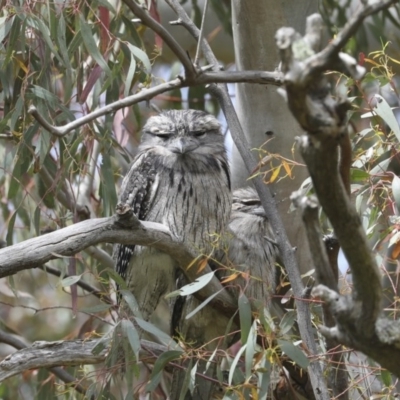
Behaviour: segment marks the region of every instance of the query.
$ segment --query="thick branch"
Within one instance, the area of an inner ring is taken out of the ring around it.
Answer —
[[[27,347],[9,355],[0,363],[0,382],[10,377],[18,374],[30,369],[45,368],[52,368],[58,366],[71,366],[89,364],[98,364],[104,361],[106,356],[106,350],[96,356],[91,352],[98,341],[92,340],[81,340],[77,341],[36,342],[30,347]]]
[[[86,394],[86,389],[82,385],[77,382],[75,378],[62,368],[58,367],[49,368],[52,373],[64,382],[68,384],[72,384],[75,390],[82,394]],[[19,350],[27,348],[26,344],[24,342],[13,335],[8,334],[0,330],[0,342],[5,343],[9,345],[14,347]],[[2,372],[0,366],[0,381],[2,381]],[[19,372],[15,373],[18,374]]]
[[[39,267],[52,259],[63,257],[70,257],[90,246],[106,242],[110,243],[133,244],[154,247],[170,255],[178,262],[189,281],[193,281],[201,275],[211,271],[208,267],[198,274],[195,267],[187,269],[186,267],[191,264],[195,256],[179,242],[172,237],[169,231],[164,225],[150,222],[140,222],[136,220],[124,227],[121,221],[122,217],[110,217],[84,221],[67,227],[5,248],[0,250],[0,278],[14,274],[22,270]],[[238,305],[224,289],[215,299],[215,306],[230,315],[236,311]],[[196,294],[202,301],[223,288],[215,277],[208,285]]]
[[[282,67],[285,72],[285,85],[290,109],[295,117],[308,134],[300,139],[300,150],[309,170],[318,199],[330,221],[352,271],[354,291],[350,296],[340,296],[336,291],[320,284],[313,293],[327,302],[336,320],[336,326],[332,328],[321,328],[322,333],[329,338],[362,351],[399,376],[400,368],[394,360],[400,358],[399,322],[380,318],[382,291],[379,272],[374,256],[370,250],[359,216],[351,203],[338,169],[338,146],[347,131],[347,115],[348,105],[345,100],[335,101],[330,92],[330,87],[324,72],[335,68],[344,71],[359,79],[363,72],[349,55],[338,53],[346,38],[354,32],[362,20],[373,11],[378,11],[393,4],[393,1],[387,1],[375,6],[368,6],[363,9],[350,21],[337,41],[326,50],[304,59],[305,52],[298,53],[299,43],[306,42],[292,28],[281,28],[276,35],[282,61]],[[321,261],[321,255],[313,252],[316,264]]]
[[[151,29],[155,33],[159,35],[181,62],[185,70],[185,74],[188,78],[192,78],[196,75],[196,71],[188,55],[171,34],[160,24],[154,19],[150,15],[147,10],[133,0],[123,0],[123,1],[137,17],[141,20],[143,24]]]

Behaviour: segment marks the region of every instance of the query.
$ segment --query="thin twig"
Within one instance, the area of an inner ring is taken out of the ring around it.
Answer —
[[[205,0],[202,18],[200,31],[199,38],[197,44],[196,52],[195,56],[194,65],[197,66],[198,66],[199,59],[200,53],[201,45],[204,35],[204,33],[205,19],[208,8],[208,0]]]
[[[213,83],[237,83],[270,84],[276,86],[281,86],[283,82],[283,77],[281,73],[264,71],[223,72],[216,68],[216,71],[202,73],[191,80],[181,77],[158,85],[151,88],[146,88],[135,94],[111,103],[92,112],[65,125],[57,127],[52,125],[40,115],[34,106],[30,107],[29,112],[47,131],[59,137],[63,137],[72,131],[98,118],[116,111],[123,108],[131,106],[142,101],[146,101],[158,95],[174,89],[208,84]]]
[[[105,303],[113,305],[114,303],[110,297],[100,290],[86,282],[82,280],[79,280],[76,284],[83,289],[89,293],[93,295]],[[43,271],[58,277],[63,277],[63,279],[67,278],[70,276],[67,274],[62,274],[61,271],[57,270],[57,269],[47,265],[42,265],[44,266],[38,267]]]
[[[361,25],[365,18],[378,12],[388,8],[392,5],[398,3],[398,0],[388,0],[382,1],[369,5],[363,7],[359,12],[354,14],[347,23],[334,38],[330,42],[326,47],[320,54],[329,59],[334,55],[338,53],[345,45],[350,38],[356,33],[358,29]]]

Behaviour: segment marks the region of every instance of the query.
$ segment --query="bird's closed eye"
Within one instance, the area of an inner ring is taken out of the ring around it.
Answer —
[[[148,131],[147,133],[151,134],[150,135],[158,137],[163,139],[167,139],[173,135],[174,133],[175,132],[161,131],[156,130],[154,131]]]
[[[205,136],[206,132],[204,131],[191,131],[193,132],[189,132],[194,136],[197,137],[201,137]]]

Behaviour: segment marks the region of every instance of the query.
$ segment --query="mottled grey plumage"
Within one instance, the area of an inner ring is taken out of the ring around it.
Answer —
[[[275,263],[278,256],[278,249],[275,240],[275,235],[271,227],[256,191],[250,187],[234,190],[233,197],[232,211],[229,223],[229,232],[225,249],[220,250],[216,257],[224,266],[248,273],[249,280],[239,275],[232,283],[242,288],[247,297],[252,300],[263,301],[266,306],[275,290],[276,280],[276,268]]]
[[[171,110],[149,118],[143,129],[142,141],[138,153],[122,183],[119,201],[132,207],[139,219],[161,223],[167,226],[173,235],[195,251],[208,253],[211,249],[211,233],[224,231],[230,213],[231,201],[229,169],[224,146],[224,139],[218,122],[212,115],[196,110]],[[114,253],[117,271],[127,282],[128,288],[135,296],[144,319],[149,319],[164,294],[174,289],[177,264],[170,256],[151,247],[116,245]]]
[[[261,306],[269,307],[271,296],[275,291],[276,277],[276,268],[275,263],[278,256],[278,251],[275,241],[275,237],[260,201],[258,194],[252,187],[234,190],[232,209],[227,233],[222,236],[220,248],[214,256],[218,263],[214,266],[218,269],[218,275],[221,280],[237,271],[247,273],[247,278],[240,276],[227,283],[229,291],[237,298],[242,291],[252,301],[257,303]],[[239,327],[233,321],[230,331],[226,332],[229,319],[212,306],[204,307],[187,321],[184,317],[199,306],[199,302],[193,295],[185,298],[179,298],[174,306],[172,317],[172,324],[173,333],[182,335],[187,343],[192,343],[193,347],[205,345],[211,351],[223,343],[217,338],[223,338],[225,334],[237,331]],[[204,384],[199,386],[199,390],[208,391],[204,396],[211,398],[214,388],[210,385]],[[175,377],[175,386],[179,388],[182,384],[183,373],[180,377]],[[230,345],[235,337],[231,336],[224,344]],[[173,400],[178,399],[179,395],[170,399]],[[227,267],[221,269],[221,265]]]

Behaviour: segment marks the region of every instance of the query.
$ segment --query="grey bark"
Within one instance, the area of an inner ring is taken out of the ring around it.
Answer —
[[[274,39],[275,33],[281,26],[292,26],[299,31],[304,31],[304,24],[306,17],[317,10],[318,2],[314,0],[301,0],[294,2],[290,0],[281,1],[269,0],[232,0],[232,20],[236,62],[238,71],[257,69],[264,70],[275,70],[278,66],[279,62]],[[251,148],[258,148],[268,139],[272,137],[267,146],[269,152],[278,153],[284,157],[293,158],[292,151],[295,136],[302,134],[301,129],[287,108],[283,98],[278,93],[276,88],[257,85],[236,84],[236,107],[239,118]],[[289,239],[292,245],[297,247],[297,260],[301,272],[307,272],[311,267],[311,258],[305,238],[304,230],[299,211],[288,213],[290,204],[290,194],[299,187],[308,175],[306,168],[296,167],[294,171],[295,179],[285,179],[272,187]],[[234,188],[244,186],[248,175],[238,151],[234,146],[232,168],[233,184]],[[296,159],[300,162],[300,157],[297,153]],[[265,133],[273,132],[272,136]]]

